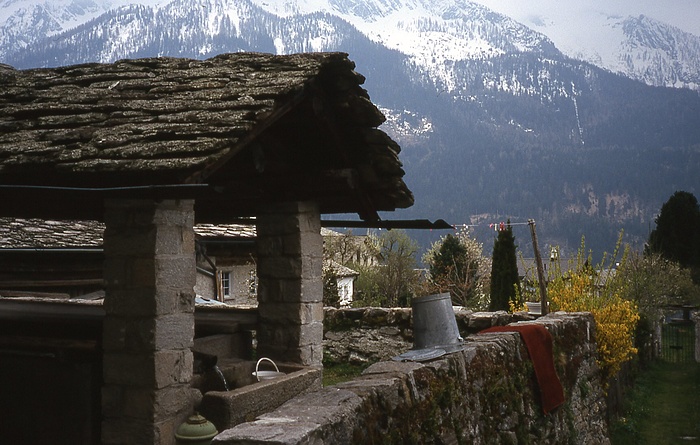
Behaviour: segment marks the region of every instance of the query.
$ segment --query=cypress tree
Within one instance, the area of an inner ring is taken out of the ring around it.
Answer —
[[[509,310],[509,302],[515,299],[516,295],[516,286],[519,290],[519,278],[517,265],[515,240],[509,220],[507,225],[499,231],[493,247],[491,279],[490,285],[491,291],[491,299],[489,307],[489,311],[505,310]]]

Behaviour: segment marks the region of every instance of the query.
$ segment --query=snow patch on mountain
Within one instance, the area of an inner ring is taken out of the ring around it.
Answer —
[[[173,0],[38,0],[0,0],[0,59],[7,53],[23,49],[44,38],[54,36],[65,31],[70,30],[98,17],[108,11],[132,4],[137,4],[157,9]]]
[[[529,29],[507,17],[496,13],[476,3],[460,0],[427,1],[423,0],[399,0],[391,2],[364,1],[346,2],[334,0],[291,0],[280,2],[265,0],[252,0],[261,8],[274,14],[285,17],[296,14],[308,14],[320,11],[336,15],[350,23],[373,40],[412,57],[415,63],[424,66],[450,61],[489,57],[502,54],[511,49],[531,51],[551,44],[546,37]],[[499,45],[493,36],[509,36],[509,43],[513,48],[503,44]]]
[[[433,124],[429,117],[420,114],[414,111],[408,110],[396,110],[380,107],[380,111],[385,115],[386,119],[381,128],[402,146],[410,146],[426,140],[433,131]]]

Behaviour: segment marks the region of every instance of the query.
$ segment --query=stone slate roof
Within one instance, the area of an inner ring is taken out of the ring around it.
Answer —
[[[360,275],[359,272],[356,271],[333,260],[324,261],[323,268],[324,272],[327,271],[331,271],[338,277],[348,278],[351,277],[356,277]]]
[[[98,221],[65,221],[0,217],[0,249],[39,249],[62,248],[101,248],[103,244],[103,234],[106,226]],[[254,239],[256,235],[256,228],[254,224],[195,224],[194,229],[196,236],[200,239],[218,240],[223,239]],[[321,236],[331,236],[340,235],[338,232],[322,227]]]
[[[48,218],[101,219],[104,197],[195,198],[199,222],[225,222],[227,218],[253,216],[259,202],[279,200],[313,200],[319,202],[323,213],[357,212],[365,219],[377,219],[376,212],[411,206],[414,198],[403,181],[404,172],[398,158],[399,146],[377,127],[385,119],[360,86],[365,79],[354,71],[354,63],[343,53],[321,53],[281,56],[253,53],[235,53],[204,60],[157,58],[119,61],[111,64],[87,64],[47,69],[18,70],[0,65],[0,195],[2,215]]]
[[[0,249],[15,249],[20,248],[25,249],[29,248],[36,249],[61,248],[102,248],[103,242],[104,224],[94,221],[58,221],[35,219],[0,218]]]
[[[44,249],[67,248],[102,248],[103,242],[104,224],[98,221],[62,221],[35,219],[7,218],[0,217],[0,249]],[[194,227],[195,235],[200,239],[253,239],[256,235],[255,225],[242,224],[222,224],[218,225],[206,224],[199,224]]]

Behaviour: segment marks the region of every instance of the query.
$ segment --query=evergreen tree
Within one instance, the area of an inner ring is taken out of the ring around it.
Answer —
[[[519,294],[519,278],[517,264],[515,239],[512,231],[512,227],[509,220],[507,225],[499,230],[493,249],[491,277],[491,299],[489,307],[489,311],[505,310],[509,310],[509,302],[515,299],[517,294]]]
[[[324,306],[340,308],[340,298],[338,286],[338,272],[334,265],[323,266],[323,302]]]
[[[466,248],[460,243],[458,238],[452,234],[448,234],[443,240],[441,245],[434,257],[432,262],[429,266],[429,270],[430,274],[436,281],[443,277],[449,276],[454,271],[460,277],[466,269]]]
[[[664,258],[679,263],[682,267],[689,268],[692,272],[695,283],[700,282],[700,207],[696,198],[693,194],[683,191],[676,191],[662,207],[660,213],[656,219],[656,228],[650,233],[648,245],[648,252],[661,254]]]

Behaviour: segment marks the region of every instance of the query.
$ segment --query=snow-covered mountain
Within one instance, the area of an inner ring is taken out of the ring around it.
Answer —
[[[552,40],[559,50],[570,57],[587,61],[601,67],[651,84],[679,87],[687,86],[697,89],[697,74],[700,70],[697,51],[700,32],[700,2],[684,0],[527,0],[473,0],[507,16],[545,35]]]
[[[345,20],[373,41],[407,55],[431,77],[441,79],[442,88],[453,89],[457,80],[451,70],[452,62],[473,58],[486,58],[516,51],[556,51],[555,47],[566,55],[653,85],[700,89],[700,20],[700,4],[681,0],[668,0],[662,9],[657,2],[639,1],[604,2],[600,0],[570,1],[536,0],[525,2],[518,0],[392,0],[254,0],[254,4],[263,10],[282,17],[323,12]],[[173,0],[0,0],[0,62],[9,54],[21,51],[42,40],[72,29],[109,11],[136,4],[146,7],[155,14],[160,9],[185,7],[183,14],[202,7],[209,2],[183,3]],[[235,10],[235,2],[213,2],[214,8],[209,14],[213,17]],[[277,47],[280,53],[289,48]]]
[[[134,3],[130,0],[0,0],[0,61],[7,54],[26,49],[36,42],[72,29],[99,16],[111,9],[122,7]],[[139,4],[156,8],[170,0],[139,0]]]

